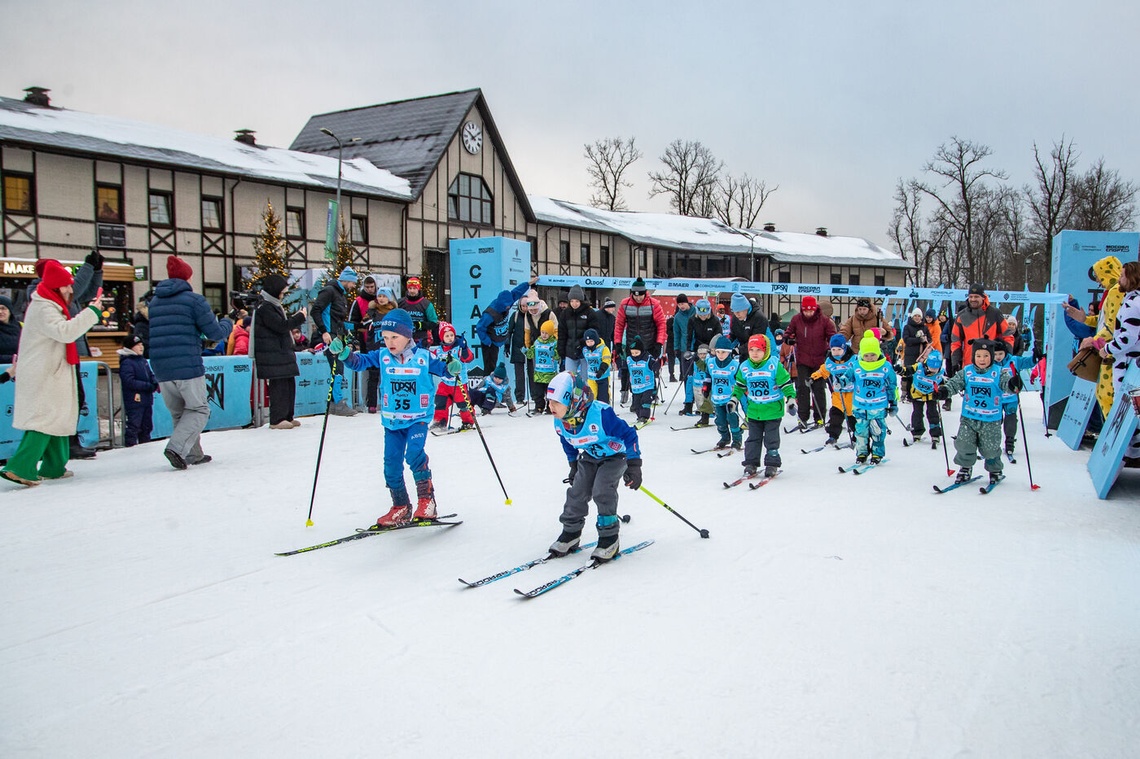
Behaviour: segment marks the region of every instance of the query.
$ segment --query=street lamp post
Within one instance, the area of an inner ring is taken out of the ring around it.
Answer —
[[[340,235],[341,211],[341,194],[342,174],[343,152],[343,143],[332,131],[327,128],[321,128],[320,131],[336,141],[338,148],[338,163],[336,193],[336,206],[337,210],[336,227],[336,238],[338,242]],[[360,137],[349,139],[350,143],[359,141]]]

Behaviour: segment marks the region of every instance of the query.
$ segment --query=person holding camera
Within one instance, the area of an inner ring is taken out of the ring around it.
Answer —
[[[258,377],[268,381],[270,421],[270,429],[290,429],[301,425],[294,418],[296,390],[296,378],[300,372],[295,353],[293,331],[303,325],[307,317],[305,310],[301,309],[289,317],[281,301],[289,283],[283,275],[271,274],[262,279],[261,304],[256,309],[253,324],[253,355]]]

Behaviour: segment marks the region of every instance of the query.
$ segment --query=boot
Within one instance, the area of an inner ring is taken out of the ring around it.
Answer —
[[[591,555],[591,559],[601,562],[610,561],[616,556],[620,549],[618,538],[617,534],[599,537],[597,545]]]
[[[764,477],[768,478],[775,477],[779,471],[778,466],[770,465],[765,467],[764,473]]]
[[[743,450],[743,443],[742,438],[734,438],[732,442],[732,446],[731,447],[735,450],[739,451]]]
[[[467,431],[471,430],[475,428],[475,424],[472,422],[465,422],[461,424],[460,431]]]
[[[376,523],[378,527],[390,527],[397,526],[408,521],[411,515],[411,509],[410,505],[394,505],[388,513],[378,519]]]
[[[958,472],[955,479],[955,483],[964,483],[970,481],[972,474],[972,468],[968,467],[962,467]]]
[[[335,416],[351,417],[356,415],[358,412],[351,408],[344,401],[333,404],[330,410],[330,413]]]
[[[437,518],[436,502],[433,495],[419,497],[417,507],[412,518],[419,520],[432,520]]]
[[[951,410],[952,403],[952,399],[946,399],[943,404],[942,408],[947,411]]]
[[[868,458],[866,454],[857,455],[855,461],[857,465],[861,465],[867,463]]]
[[[78,434],[69,437],[69,459],[92,459],[96,457],[96,450],[83,446],[79,441]]]
[[[700,414],[700,418],[695,426],[698,427],[706,427],[710,426],[710,421],[709,414],[705,413]]]
[[[681,416],[689,416],[693,415],[692,402],[685,402],[682,410],[680,413]]]
[[[883,457],[876,455],[872,455],[870,458],[870,463],[873,465],[877,465],[881,463]]]
[[[555,542],[550,546],[549,551],[552,555],[560,557],[568,554],[577,551],[580,543],[581,530],[573,531],[564,527],[562,532]]]
[[[1015,442],[1011,441],[1007,441],[1005,447],[1005,451],[1006,455],[1012,457],[1015,453]]]
[[[1004,477],[1003,473],[997,472],[989,472],[989,482],[991,486],[996,484],[1001,481]]]
[[[620,406],[627,406],[630,398],[630,394],[628,390],[622,389],[620,397]]]
[[[831,446],[835,446],[837,443],[837,438],[833,436],[829,436],[825,442],[825,445]]]
[[[447,429],[448,425],[446,421],[440,420],[436,420],[429,426],[429,430],[443,430]]]
[[[756,465],[746,464],[744,467],[744,477],[751,477],[755,476],[757,469]]]
[[[728,436],[724,435],[718,442],[714,447],[714,450],[723,450],[728,448],[730,444],[730,440]]]

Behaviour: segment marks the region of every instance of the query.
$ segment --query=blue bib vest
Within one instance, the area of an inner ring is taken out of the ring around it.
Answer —
[[[555,430],[573,447],[597,459],[602,459],[626,453],[625,442],[609,435],[604,431],[601,415],[603,404],[595,401],[590,406],[581,425],[572,433],[560,419],[554,419]]]
[[[749,403],[766,403],[774,401],[782,401],[783,394],[777,385],[777,372],[780,365],[778,358],[775,354],[770,354],[768,358],[757,367],[753,366],[750,361],[742,362],[739,368],[739,372],[745,381],[747,399]]]
[[[433,404],[435,385],[430,372],[430,357],[428,351],[416,350],[409,362],[401,364],[385,348],[380,357],[380,372],[381,414],[385,426],[394,429],[400,429],[425,419]]]
[[[1019,394],[1014,392],[1004,392],[1002,395],[1002,405],[1004,409],[1012,412],[1017,409],[1019,401]],[[1006,360],[997,365],[1002,369],[1010,372],[1011,376],[1015,376],[1019,373],[1014,363],[1014,357],[1007,354]]]
[[[832,388],[834,392],[846,393],[853,392],[854,386],[854,382],[852,376],[847,370],[850,362],[857,360],[851,357],[846,361],[838,361],[829,353],[825,360],[825,367],[832,380]]]
[[[936,384],[941,385],[944,379],[943,369],[940,367],[938,371],[932,375],[926,374],[924,369],[920,368],[913,376],[911,380],[913,388],[923,395],[929,395],[933,393]]]
[[[653,389],[655,385],[655,381],[654,374],[649,365],[649,359],[644,353],[641,358],[635,359],[631,356],[627,358],[627,364],[630,375],[630,388],[633,393],[642,393]]]
[[[588,375],[589,379],[599,380],[608,378],[611,373],[611,367],[608,366],[604,374],[600,376],[598,373],[601,367],[604,347],[600,344],[593,349],[587,348],[583,348],[583,355],[587,363]]]
[[[545,374],[558,372],[558,365],[554,358],[554,353],[557,348],[557,342],[549,342],[537,341],[534,345],[534,369],[535,373],[541,373]]]
[[[740,366],[739,358],[731,357],[727,365],[722,368],[716,359],[710,359],[707,365],[711,381],[711,387],[710,398],[714,405],[725,405],[731,400],[737,372]]]
[[[985,371],[980,371],[971,363],[963,371],[965,378],[965,398],[961,414],[964,417],[984,422],[1000,421],[1003,417],[1002,404],[1002,391],[1000,387],[1000,379],[1001,367],[995,364]]]
[[[461,361],[461,368],[458,380],[466,384],[468,377],[468,369],[467,364],[462,362],[460,358],[460,351],[456,343],[453,343],[449,346],[440,345],[432,346],[429,350],[430,354],[438,360],[446,364],[452,356]],[[456,378],[447,374],[440,378],[440,383],[452,387],[456,387]]]
[[[893,372],[887,363],[882,364],[878,369],[867,370],[859,363],[857,359],[853,359],[853,410],[860,410],[870,412],[885,411],[893,398],[892,386]]]

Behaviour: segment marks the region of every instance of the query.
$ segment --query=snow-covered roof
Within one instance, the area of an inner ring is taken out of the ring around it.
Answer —
[[[897,254],[863,238],[806,233],[735,229],[713,219],[647,212],[615,212],[530,194],[529,200],[540,223],[572,227],[620,236],[640,245],[710,253],[747,254],[751,252],[768,256],[777,262],[893,268],[912,268],[910,264]]]
[[[135,161],[221,174],[336,190],[337,158],[286,149],[250,145],[231,139],[194,134],[158,125],[52,107],[41,107],[19,100],[0,97],[0,140],[32,146],[60,149],[128,161]],[[408,181],[361,158],[343,162],[342,190],[357,195],[367,195],[406,201],[413,199]]]

